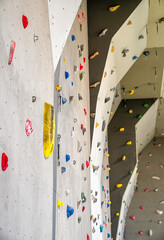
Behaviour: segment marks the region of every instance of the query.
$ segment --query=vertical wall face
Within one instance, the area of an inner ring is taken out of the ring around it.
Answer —
[[[0,40],[0,47],[1,51],[0,58],[1,65],[0,70],[1,81],[0,82],[0,110],[1,114],[0,123],[0,158],[4,151],[9,159],[7,170],[4,172],[0,171],[0,187],[1,191],[0,200],[0,224],[1,228],[0,233],[0,239],[52,239],[52,217],[53,183],[53,156],[45,159],[43,153],[43,114],[45,101],[53,105],[54,101],[53,88],[54,88],[53,69],[51,51],[51,47],[48,17],[48,7],[46,1],[39,1],[35,2],[31,0],[27,2],[23,1],[1,1],[0,4]],[[16,44],[13,61],[9,66],[8,62],[11,40],[15,40]],[[33,133],[29,136],[26,135],[25,126],[27,118],[32,121]],[[25,30],[22,26],[22,14],[27,15],[29,24]],[[32,103],[32,96],[36,96],[36,101]],[[38,35],[38,40],[34,38]]]
[[[109,132],[108,137],[109,139],[110,169],[111,167],[110,176],[111,200],[112,204],[111,203],[112,221],[112,237],[117,239],[119,232],[117,234],[118,221],[124,221],[117,216],[116,217],[116,213],[120,213],[120,210],[123,198],[124,193],[128,183],[131,176],[130,171],[133,171],[136,164],[136,148],[135,141],[136,143],[135,130],[135,124],[140,120],[136,117],[140,114],[145,116],[148,108],[143,107],[145,103],[149,104],[149,108],[153,104],[154,100],[146,99],[148,100],[134,100],[122,101],[112,120],[109,125]],[[132,141],[132,145],[126,145],[127,141]],[[134,109],[132,114],[128,113],[129,109]],[[117,184],[122,184],[121,188],[116,187]],[[124,155],[126,158],[125,160],[121,160]],[[120,128],[124,128],[123,132],[120,131]]]

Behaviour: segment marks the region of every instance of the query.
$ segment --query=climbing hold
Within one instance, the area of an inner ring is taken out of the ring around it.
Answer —
[[[87,240],[90,240],[89,234],[87,234]]]
[[[90,163],[88,163],[90,162],[86,160],[86,167],[88,168]]]
[[[159,180],[160,180],[160,178],[156,176],[152,176],[152,179]]]
[[[56,91],[59,92],[62,90],[61,85],[56,85]]]
[[[111,51],[112,52],[114,52],[114,46],[112,46]]]
[[[90,56],[90,59],[92,59],[99,55],[99,52],[96,52]]]
[[[140,114],[136,117],[139,119],[143,118],[142,117],[142,115]]]
[[[105,35],[108,30],[109,29],[104,29],[99,35],[99,37],[101,37]]]
[[[104,102],[107,103],[110,99],[110,97],[106,97],[108,98],[105,98]]]
[[[28,19],[24,14],[22,17],[22,21],[24,29],[28,26]]]
[[[145,103],[144,106],[146,108],[150,107],[149,106],[149,104]]]
[[[74,72],[77,73],[78,69],[78,67],[76,66],[74,66]]]
[[[110,168],[105,169],[108,171],[110,171]]]
[[[141,33],[141,35],[139,35],[138,39],[141,40],[139,39],[144,39],[144,37]]]
[[[130,90],[129,93],[130,95],[134,94],[134,90]]]
[[[120,188],[124,185],[120,184],[117,184],[116,187],[118,188]]]
[[[83,128],[82,130],[83,136],[85,134],[86,130],[86,128]]]
[[[122,50],[123,57],[126,57],[126,55],[129,51],[130,50],[126,48]]]
[[[95,115],[95,113],[91,113],[90,116],[91,117],[93,118]]]
[[[76,37],[75,39],[75,35],[72,35],[72,41],[75,41]]]
[[[96,82],[93,84],[89,86],[92,88],[93,88],[97,87],[100,83],[101,82]]]
[[[2,160],[1,165],[2,163],[1,167],[2,165],[2,171],[6,171],[6,170],[8,167],[8,158],[6,154],[4,153],[2,153]]]
[[[96,122],[96,129],[99,125],[100,124]]]
[[[105,188],[103,187],[105,186],[102,186],[102,190],[103,192]]]
[[[139,233],[140,235],[144,235],[144,232],[140,231]]]
[[[143,156],[143,153],[139,153],[139,156]]]
[[[92,230],[93,234],[95,232],[95,228],[93,226]]]
[[[81,204],[81,200],[77,202],[77,208],[79,208]]]
[[[85,16],[83,12],[82,11],[82,15],[83,23],[85,20]]]
[[[108,204],[107,202],[107,208],[111,207],[110,206],[109,202]]]
[[[126,160],[126,156],[124,156],[126,155],[122,156],[122,160],[125,161]]]
[[[149,157],[153,156],[152,155],[152,153],[149,153]]]
[[[109,178],[109,176],[106,176],[106,180],[110,179]]]
[[[131,25],[133,23],[129,20],[127,24],[127,25]]]
[[[79,13],[78,16],[79,23],[81,26],[81,19]]]
[[[132,114],[133,112],[133,110],[131,109],[129,109],[129,113]]]
[[[130,141],[126,142],[126,145],[132,145],[132,143],[133,142]]]
[[[159,222],[158,220],[158,224],[162,224],[162,223],[161,219]]]
[[[156,210],[156,212],[158,215],[162,215],[163,213],[164,212],[160,210]]]
[[[120,6],[121,5],[115,5],[110,7],[109,6],[109,11],[113,12],[117,10]]]
[[[107,72],[104,73],[104,78],[108,77],[107,76]]]
[[[85,206],[82,207],[82,212],[84,212],[85,208]]]
[[[119,213],[114,214],[117,216],[119,216]]]
[[[104,131],[105,130],[106,122],[107,121],[103,120],[102,125],[102,131]]]
[[[84,64],[86,62],[86,58],[84,56],[83,60]]]
[[[108,152],[107,157],[109,157],[110,156]]]
[[[74,210],[74,209],[68,205],[67,206],[67,218],[69,218],[72,214],[73,216]]]
[[[100,225],[100,233],[103,232],[103,227],[104,226]]]
[[[87,115],[87,112],[85,108],[84,109],[84,114]]]
[[[121,129],[118,131],[122,132],[126,129],[122,128],[119,128]]]
[[[164,22],[164,17],[163,17],[159,19],[159,23],[160,23]]]
[[[158,190],[160,189],[156,188],[155,187],[154,192],[158,192]]]
[[[149,51],[145,51],[142,53],[146,56],[150,55],[150,52]]]
[[[140,206],[140,209],[143,210],[143,206]]]
[[[132,175],[133,171],[131,170],[130,169],[129,174]]]
[[[110,238],[110,234],[108,232],[107,234],[107,238]]]
[[[78,223],[82,222],[81,221],[81,217],[78,217]]]
[[[70,96],[69,99],[69,104],[73,101],[74,97],[75,96]]]
[[[32,123],[28,118],[26,121],[25,128],[27,137],[28,136],[33,132]]]
[[[132,220],[135,220],[135,216],[130,216],[128,217]]]
[[[143,190],[145,191],[143,192],[149,192],[149,189],[147,188]]]
[[[80,93],[78,93],[78,99],[79,101],[83,99]]]
[[[133,56],[132,59],[132,60],[136,60],[138,57],[137,56]]]
[[[65,79],[68,79],[69,77],[69,73],[65,71]]]
[[[84,170],[85,168],[84,162],[81,166],[81,169]]]
[[[70,155],[67,155],[66,153],[66,161],[67,163],[70,159]]]
[[[80,63],[80,70],[84,69],[83,68],[83,67]]]
[[[66,168],[65,167],[61,167],[61,173],[62,173],[66,172]]]
[[[32,96],[32,102],[35,102],[36,100],[36,96]]]
[[[150,237],[154,234],[153,233],[151,229],[149,229],[148,234]]]
[[[67,103],[67,99],[63,97],[62,98],[62,104],[65,105],[63,104]]]
[[[164,201],[161,201],[160,204],[164,205]]]
[[[63,202],[62,202],[59,200],[57,200],[57,204],[59,208],[60,207],[63,206]]]
[[[9,66],[12,62],[14,53],[16,44],[17,43],[13,40],[11,40],[10,49],[9,57],[8,64]]]

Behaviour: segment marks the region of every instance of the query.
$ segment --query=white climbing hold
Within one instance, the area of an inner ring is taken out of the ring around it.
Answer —
[[[164,201],[161,201],[160,204],[164,205]]]
[[[164,167],[161,163],[160,167],[163,168],[164,168]]]
[[[149,236],[152,236],[153,234],[152,230],[150,228],[148,232]]]
[[[99,35],[99,37],[101,37],[105,35],[108,30],[109,29],[104,29]]]
[[[152,179],[159,180],[161,179],[157,176],[152,176]]]
[[[162,223],[161,219],[159,222],[158,220],[158,224],[162,224]]]
[[[155,187],[154,192],[158,192],[158,190],[160,189],[156,188]]]
[[[156,210],[156,213],[160,215],[164,214],[162,213],[164,212],[160,210]]]

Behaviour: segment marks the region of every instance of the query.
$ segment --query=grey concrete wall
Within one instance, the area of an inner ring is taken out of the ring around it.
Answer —
[[[142,150],[143,155],[139,157],[139,170],[138,185],[138,189],[135,193],[129,209],[127,222],[126,226],[125,237],[126,240],[137,239],[135,240],[141,239],[141,235],[139,235],[139,232],[142,231],[144,232],[143,239],[149,239],[148,232],[150,228],[153,232],[151,239],[155,240],[159,240],[163,239],[164,232],[163,223],[159,225],[159,221],[164,221],[163,215],[158,215],[155,210],[160,210],[164,211],[164,207],[159,203],[164,200],[164,191],[163,187],[164,175],[164,169],[160,166],[164,164],[163,156],[164,154],[164,138],[157,138],[155,147],[153,140],[147,145],[143,151]],[[152,176],[156,176],[160,177],[160,180],[156,180],[152,179]],[[136,216],[134,221],[129,218],[129,216]],[[148,192],[143,192],[147,187],[150,191]],[[143,206],[143,210],[140,209],[140,206]],[[157,192],[153,191],[157,188],[158,190]],[[152,156],[149,156],[151,152]]]
[[[48,159],[44,159],[43,150],[43,114],[45,101],[54,105],[54,81],[52,60],[47,1],[19,1],[0,1],[0,47],[1,51],[0,58],[0,111],[1,115],[0,122],[0,158],[3,151],[7,154],[9,161],[8,169],[4,172],[0,171],[0,239],[4,240],[17,239],[31,239],[46,240],[52,238],[52,222],[53,194],[54,190],[53,185],[53,166],[54,162],[52,154]],[[16,45],[13,61],[10,66],[8,63],[11,39],[15,41]],[[26,135],[25,128],[26,119],[31,119],[34,131],[29,137]],[[29,22],[28,28],[24,29],[22,23],[22,15],[27,15]],[[38,41],[34,42],[34,35],[38,36]],[[32,96],[36,96],[36,102],[32,102]]]
[[[112,237],[115,238],[118,224],[118,218],[115,214],[120,212],[121,203],[123,194],[125,190],[131,175],[130,176],[129,171],[133,170],[136,163],[136,146],[135,141],[136,143],[135,132],[135,125],[138,120],[137,116],[140,114],[145,115],[143,114],[148,110],[143,106],[145,102],[148,103],[150,107],[155,101],[152,99],[144,99],[140,100],[132,100],[122,101],[113,118],[108,127],[108,133],[109,131],[108,137],[109,139],[110,169],[111,167],[110,176],[111,202],[112,202],[111,209],[112,231]],[[124,184],[120,189],[116,188],[116,184]],[[128,146],[126,144],[127,141],[132,141],[132,145]],[[133,113],[130,115],[128,111],[129,109],[133,109]],[[126,160],[124,162],[122,159],[123,154],[126,156]],[[118,130],[123,127],[125,130],[123,133]]]

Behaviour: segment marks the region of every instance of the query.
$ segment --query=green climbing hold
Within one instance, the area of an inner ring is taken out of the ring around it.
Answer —
[[[142,115],[140,114],[136,117],[139,119],[143,118],[142,117]]]
[[[146,108],[150,107],[149,106],[149,104],[145,103],[144,106]]]
[[[132,175],[133,171],[131,170],[130,169],[129,174]]]
[[[81,221],[81,217],[78,217],[78,223],[82,222]]]

